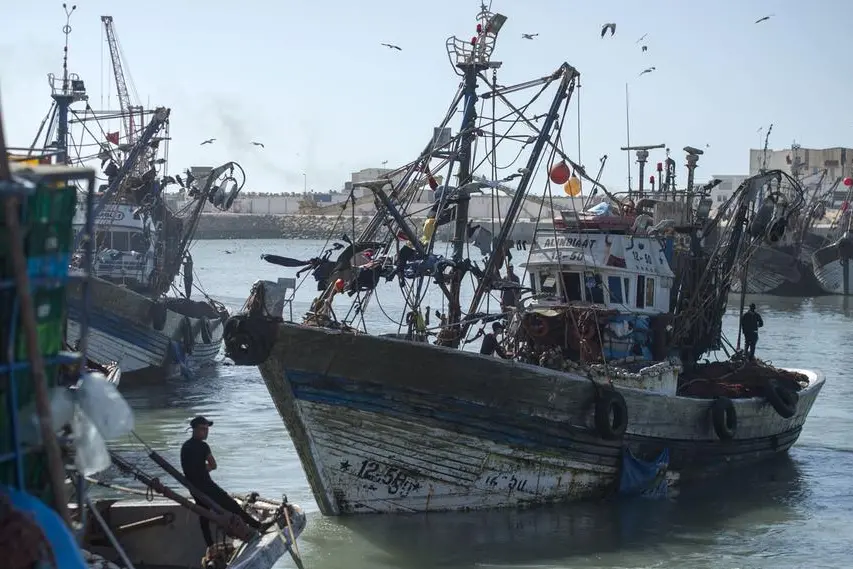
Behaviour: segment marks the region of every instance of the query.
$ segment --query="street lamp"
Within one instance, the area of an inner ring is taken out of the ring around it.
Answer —
[[[306,193],[307,193],[307,175],[304,171],[303,173],[304,184],[304,188],[303,192]]]

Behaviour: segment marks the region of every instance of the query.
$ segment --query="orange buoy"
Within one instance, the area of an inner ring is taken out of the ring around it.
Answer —
[[[579,178],[574,175],[572,175],[569,179],[564,185],[564,193],[569,196],[574,197],[580,195],[581,191],[581,182]]]
[[[564,160],[552,165],[549,171],[549,178],[553,183],[562,185],[567,183],[569,181],[571,174],[571,170]]]

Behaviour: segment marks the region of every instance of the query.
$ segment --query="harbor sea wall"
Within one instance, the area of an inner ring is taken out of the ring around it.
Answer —
[[[344,232],[348,235],[358,234],[366,227],[370,220],[369,216],[344,217],[333,216],[294,214],[287,215],[214,213],[204,213],[200,216],[196,239],[316,239],[325,240],[331,236],[340,237]],[[518,221],[510,238],[531,241],[535,224],[528,221]],[[448,240],[452,235],[453,223],[439,227],[436,238],[442,240]],[[424,219],[414,219],[416,231],[420,231]],[[472,223],[481,223],[489,228],[491,220],[473,220]]]

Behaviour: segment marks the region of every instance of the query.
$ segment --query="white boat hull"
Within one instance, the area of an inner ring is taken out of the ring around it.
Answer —
[[[849,236],[845,236],[837,242],[816,251],[812,257],[814,274],[822,289],[828,294],[845,295],[853,295],[853,260],[850,255],[853,244]]]

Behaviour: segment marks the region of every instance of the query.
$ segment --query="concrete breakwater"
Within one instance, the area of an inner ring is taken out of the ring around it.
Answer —
[[[366,228],[370,220],[370,216],[341,216],[301,215],[270,215],[205,213],[200,216],[196,239],[313,239],[324,240],[330,237],[338,238],[345,233],[350,236],[357,235]],[[518,221],[511,239],[532,240],[534,223]],[[451,239],[454,224],[450,223],[438,228],[436,238],[443,241]],[[419,233],[425,219],[413,219],[414,229]],[[490,224],[489,220],[479,220],[485,225]]]

